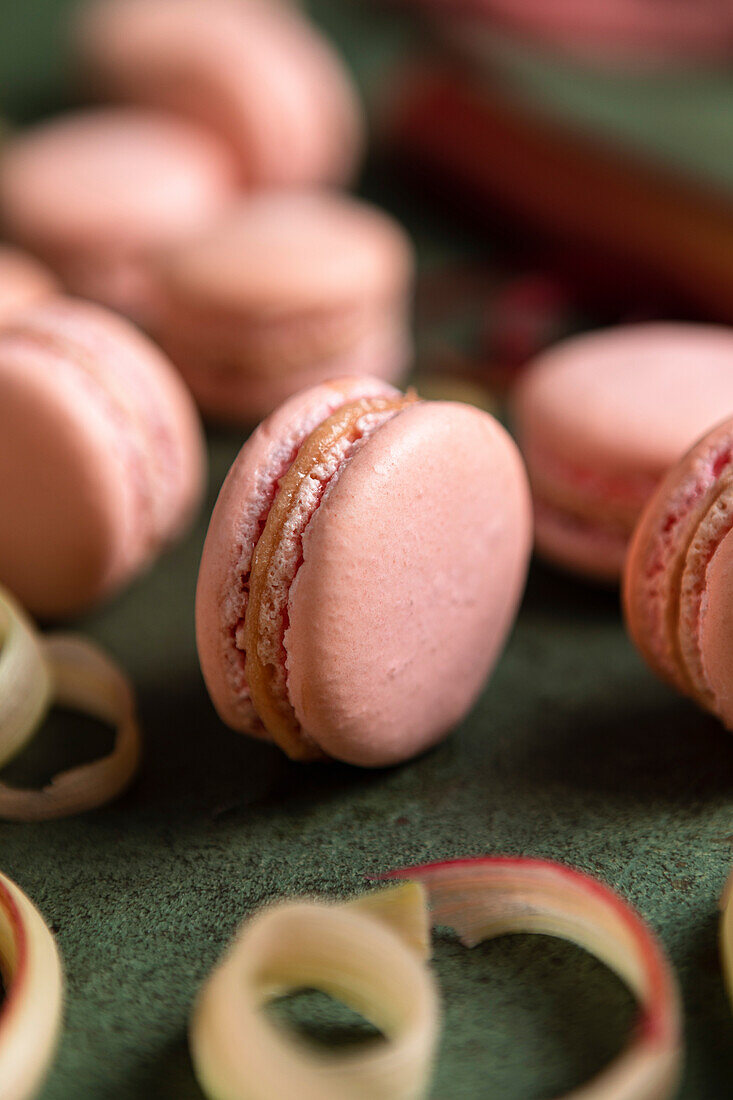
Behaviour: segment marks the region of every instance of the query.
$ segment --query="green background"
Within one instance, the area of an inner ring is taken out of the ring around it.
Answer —
[[[717,723],[655,682],[625,639],[616,597],[535,565],[514,634],[476,710],[446,743],[418,761],[389,771],[364,772],[333,764],[298,768],[269,747],[240,738],[218,723],[198,673],[192,626],[193,593],[207,516],[243,435],[210,433],[211,476],[207,506],[193,534],[115,602],[76,625],[104,643],[131,673],[137,687],[147,746],[140,779],[119,803],[81,818],[40,825],[0,824],[0,866],[32,896],[57,932],[69,982],[64,1040],[42,1100],[130,1100],[142,1097],[200,1099],[186,1050],[186,1022],[194,993],[243,917],[271,898],[294,894],[346,895],[363,889],[365,875],[416,862],[482,853],[530,854],[562,859],[604,879],[640,908],[668,950],[683,989],[688,1054],[682,1098],[708,1100],[730,1096],[733,1079],[733,1018],[725,998],[717,954],[717,900],[733,856],[733,744]],[[480,1097],[550,1097],[580,1082],[620,1049],[633,1018],[632,1001],[616,979],[578,949],[540,937],[509,937],[466,952],[450,935],[436,937],[436,962],[445,1005],[445,1024],[433,1096],[449,1100]],[[0,70],[6,114],[18,121],[64,102],[63,0],[0,0]],[[384,15],[335,1],[313,6],[370,83],[411,34]],[[91,723],[57,716],[7,777],[40,780],[71,760],[90,758],[110,739]],[[372,171],[366,192],[394,208],[414,232],[426,264],[437,256],[471,254],[465,239],[442,228]],[[360,1028],[323,1000],[312,996],[293,1005],[290,1015],[315,1017],[314,1038],[351,1042]]]

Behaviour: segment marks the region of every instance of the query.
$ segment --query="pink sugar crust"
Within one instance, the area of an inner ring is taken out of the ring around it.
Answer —
[[[288,470],[303,442],[324,420],[344,404],[366,397],[395,396],[397,391],[375,378],[340,379],[313,387],[291,397],[260,424],[242,448],[225,481],[213,512],[201,560],[196,597],[196,622],[197,644],[202,670],[211,698],[222,720],[236,730],[267,737],[251,704],[246,678],[244,653],[237,646],[237,632],[243,622],[247,607],[249,572],[255,547],[281,479]]]
[[[323,36],[292,6],[272,0],[98,0],[81,10],[76,33],[78,53],[93,85],[116,98],[165,108],[188,115],[220,134],[236,155],[242,179],[250,186],[297,186],[312,183],[346,183],[353,175],[363,147],[363,114],[347,70]]]
[[[50,270],[32,256],[18,249],[0,244],[0,326],[16,313],[34,302],[58,292],[56,280]]]
[[[573,338],[540,355],[519,385],[515,404],[518,438],[528,464],[534,495],[545,507],[567,513],[570,525],[582,522],[589,528],[622,527],[630,534],[642,508],[665,472],[725,411],[733,411],[733,334],[721,327],[671,323],[626,326]]]
[[[555,565],[594,580],[610,583],[617,583],[623,569],[627,549],[628,533],[622,529],[593,522],[586,522],[560,509],[555,508],[534,497],[535,548],[538,555]]]
[[[305,734],[331,756],[350,763],[371,766],[393,764],[426,749],[456,725],[474,703],[505,642],[523,590],[531,541],[531,507],[525,472],[515,444],[492,417],[472,407],[444,402],[419,402],[388,420],[363,443],[327,490],[303,537],[303,561],[291,586],[286,639],[288,695]]]
[[[204,456],[200,424],[188,392],[160,352],[128,323],[92,304],[58,297],[49,299],[19,314],[0,336],[0,453],[5,474],[0,490],[0,514],[5,518],[0,546],[0,577],[33,613],[45,617],[70,616],[109,594],[147,564],[167,542],[177,537],[192,517],[202,491]]]
[[[629,549],[624,580],[624,608],[630,634],[653,669],[681,691],[694,696],[702,705],[715,707],[705,673],[705,655],[700,642],[700,622],[708,605],[707,570],[718,546],[725,540],[733,520],[726,498],[733,454],[733,421],[727,420],[703,437],[667,475],[644,510]]]
[[[43,123],[7,142],[0,167],[0,204],[7,233],[63,269],[89,255],[97,261],[102,254],[109,263],[176,241],[208,224],[232,199],[234,192],[233,167],[227,151],[211,134],[173,116],[128,108],[110,108],[82,111]]]

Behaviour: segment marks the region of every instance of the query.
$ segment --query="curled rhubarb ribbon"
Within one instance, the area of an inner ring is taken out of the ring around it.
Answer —
[[[489,857],[451,861],[402,869],[379,877],[409,879],[420,883],[426,890],[434,924],[453,928],[468,948],[484,940],[508,933],[541,933],[573,941],[594,955],[620,976],[639,1000],[641,1014],[627,1047],[611,1064],[586,1085],[568,1094],[567,1100],[660,1100],[672,1096],[678,1083],[682,1058],[680,1003],[676,984],[667,960],[651,932],[630,906],[605,885],[575,870],[553,862],[526,858]],[[733,924],[733,906],[727,918]]]
[[[382,1100],[419,1100],[427,1088],[438,1027],[438,1001],[433,979],[425,963],[429,941],[423,889],[413,883],[341,904],[295,901],[268,907],[248,921],[201,991],[191,1020],[190,1047],[198,1081],[210,1100],[363,1100],[370,1096]],[[306,988],[322,990],[360,1012],[383,1032],[384,1038],[355,1053],[318,1053],[271,1020],[264,1011],[267,1002],[283,994]]]
[[[117,665],[92,642],[78,636],[58,634],[41,637],[14,600],[0,588],[0,768],[19,752],[37,731],[51,703],[84,710],[93,717],[117,727],[114,749],[110,754],[94,762],[61,772],[42,790],[22,790],[0,782],[0,818],[22,821],[37,821],[77,814],[103,804],[118,796],[129,784],[139,767],[141,739],[131,682]]]
[[[53,936],[38,911],[23,892],[8,878],[0,872],[0,968],[6,992],[5,999],[0,1005],[0,1094],[4,1100],[32,1100],[42,1086],[56,1049],[61,1027],[63,996],[62,966]]]

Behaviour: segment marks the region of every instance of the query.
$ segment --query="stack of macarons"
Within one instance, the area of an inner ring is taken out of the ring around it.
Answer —
[[[66,290],[125,313],[164,342],[208,415],[250,425],[299,388],[333,375],[366,370],[398,381],[409,361],[411,249],[402,231],[388,216],[333,190],[352,181],[363,152],[363,119],[358,97],[339,58],[303,13],[285,0],[92,0],[80,8],[72,31],[82,84],[92,94],[113,103],[59,117],[9,139],[0,158],[0,216],[6,236],[50,265]]]

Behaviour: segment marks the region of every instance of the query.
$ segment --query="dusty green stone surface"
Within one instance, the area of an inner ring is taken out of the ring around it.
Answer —
[[[475,853],[512,853],[556,857],[602,877],[636,905],[662,938],[683,987],[688,1049],[683,1100],[719,1100],[732,1094],[733,1018],[724,997],[716,946],[716,903],[733,855],[733,740],[717,724],[652,680],[625,638],[615,597],[535,567],[513,638],[475,711],[449,741],[420,760],[392,771],[363,772],[336,765],[295,767],[273,750],[231,734],[216,720],[199,675],[191,624],[194,586],[208,510],[243,436],[210,434],[211,477],[207,507],[194,533],[113,604],[77,625],[101,641],[128,667],[138,689],[147,752],[139,781],[120,803],[77,819],[40,826],[0,824],[0,866],[30,893],[57,931],[68,977],[66,1024],[61,1051],[41,1100],[200,1100],[186,1048],[186,1021],[194,993],[242,918],[268,899],[295,894],[345,895],[362,889],[365,875],[405,864]],[[579,950],[544,938],[512,937],[467,951],[445,934],[435,944],[446,1019],[433,1097],[444,1099],[555,1097],[599,1068],[621,1045],[634,1018],[630,999],[617,981]],[[63,68],[58,27],[63,0],[0,1],[0,67],[8,112],[19,118],[60,103]],[[57,718],[9,776],[41,778],[63,764],[93,755],[106,738],[90,723]],[[395,34],[372,41],[358,32],[366,17],[335,2],[317,6],[364,71],[394,50]],[[316,996],[295,1003],[290,1014],[314,1019],[315,1037],[343,1043],[359,1033],[358,1026]],[[424,256],[445,250],[447,240],[402,201],[399,209],[420,239]]]

